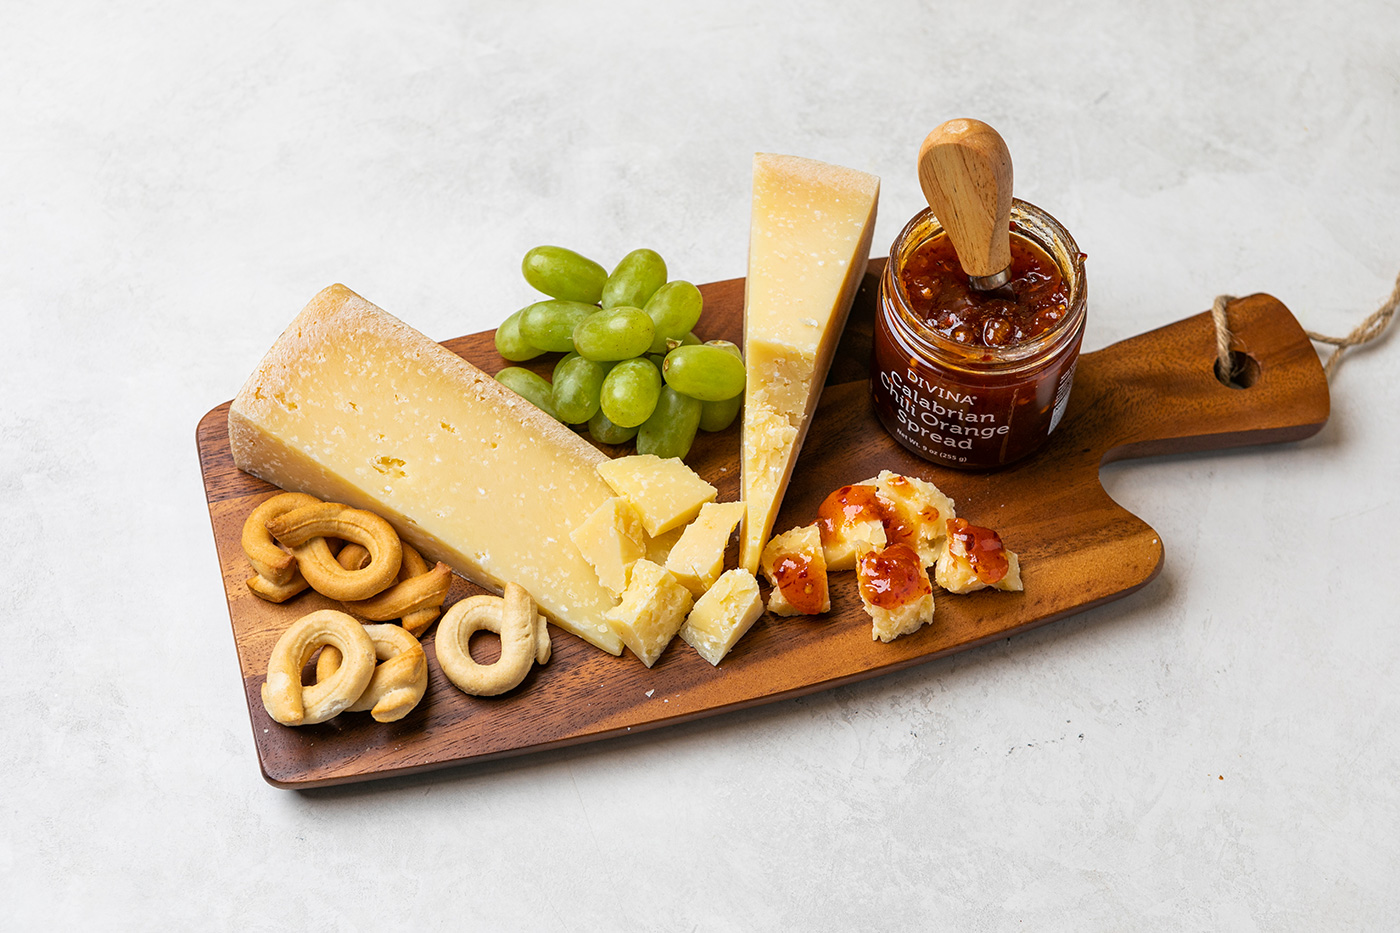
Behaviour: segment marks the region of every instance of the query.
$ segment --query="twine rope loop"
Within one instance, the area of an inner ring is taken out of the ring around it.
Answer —
[[[1347,335],[1342,337],[1329,336],[1309,330],[1304,331],[1311,340],[1336,347],[1325,360],[1324,374],[1330,380],[1345,351],[1374,341],[1385,333],[1400,307],[1400,274],[1397,274],[1395,284],[1389,296],[1376,311],[1371,314]],[[1233,338],[1228,319],[1228,305],[1236,299],[1232,295],[1219,295],[1214,301],[1211,311],[1216,333],[1218,372],[1227,378],[1234,378],[1236,372],[1231,352]]]

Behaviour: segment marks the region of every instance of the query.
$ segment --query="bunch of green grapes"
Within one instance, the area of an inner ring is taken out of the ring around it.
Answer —
[[[564,424],[585,425],[595,441],[621,445],[635,439],[638,453],[685,458],[698,431],[722,431],[735,420],[742,404],[746,368],[739,348],[729,341],[701,341],[693,331],[703,312],[701,291],[688,281],[668,281],[664,258],[650,249],[638,249],[626,255],[611,272],[592,260],[562,247],[540,246],[527,252],[521,265],[528,284],[551,298],[528,305],[507,318],[494,333],[499,355],[512,362],[525,362],[547,352],[563,352],[550,381],[523,367],[506,367],[495,378]]]

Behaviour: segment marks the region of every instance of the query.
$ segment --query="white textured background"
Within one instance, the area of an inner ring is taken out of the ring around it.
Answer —
[[[872,171],[884,178],[877,251],[921,204],[912,159],[925,132],[949,116],[979,116],[1002,130],[1016,159],[1018,193],[1057,214],[1091,256],[1091,349],[1203,310],[1217,293],[1272,292],[1313,329],[1343,333],[1387,294],[1400,261],[1400,12],[1393,3],[830,3],[93,3],[0,4],[0,672],[0,926],[6,929],[955,930],[1318,930],[1394,928],[1400,907],[1400,815],[1397,662],[1400,658],[1400,348],[1393,337],[1341,367],[1328,428],[1300,445],[1114,465],[1108,489],[1160,530],[1169,555],[1162,576],[1137,596],[1019,638],[855,687],[621,741],[422,777],[304,794],[271,789],[259,777],[195,456],[195,422],[234,392],[290,318],[321,287],[339,280],[439,339],[490,327],[527,300],[518,259],[540,241],[572,245],[609,263],[640,244],[661,250],[675,275],[704,282],[744,273],[751,153],[791,152]]]

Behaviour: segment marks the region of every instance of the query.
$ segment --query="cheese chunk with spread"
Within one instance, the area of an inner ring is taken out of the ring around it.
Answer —
[[[935,607],[932,586],[922,560],[916,550],[908,545],[898,544],[880,551],[872,551],[860,554],[856,566],[858,588],[864,608],[872,620],[872,638],[887,643],[902,635],[909,634],[932,621]]]
[[[595,570],[601,583],[612,593],[620,596],[627,584],[628,574],[633,563],[646,555],[646,537],[640,517],[631,505],[619,496],[609,499],[569,534],[582,556]]]
[[[815,523],[790,530],[773,538],[764,549],[761,558],[761,569],[772,585],[767,608],[779,616],[812,615],[828,612],[831,607],[825,558],[818,527]]]
[[[760,153],[755,156],[748,273],[746,281],[744,351],[747,371],[741,444],[742,496],[747,508],[741,545],[741,566],[756,574],[852,303],[866,271],[878,200],[879,178],[862,172],[799,157]]]
[[[933,484],[919,478],[895,473],[885,470],[875,480],[869,481],[874,484],[880,497],[891,504],[899,522],[907,531],[903,543],[907,543],[919,553],[925,567],[933,566],[941,550],[941,544],[946,536],[946,521],[956,517],[954,502]]]
[[[693,647],[706,660],[716,667],[763,613],[763,604],[757,580],[748,571],[740,568],[725,572],[695,604],[679,633],[681,638]]]
[[[689,523],[697,516],[702,505],[715,499],[718,491],[677,458],[661,458],[654,455],[644,454],[603,461],[597,468],[599,474],[617,495],[627,499],[640,514],[646,533],[653,537]]]
[[[744,504],[739,502],[724,503],[704,503],[696,520],[686,526],[679,540],[669,552],[664,565],[697,599],[717,581],[723,571],[724,556],[731,534],[743,517]]]
[[[949,593],[964,594],[990,587],[1006,591],[1019,591],[1023,589],[1018,556],[1004,547],[998,534],[990,529],[974,526],[962,519],[952,519],[947,522],[948,535],[941,543],[935,569],[935,581]]]
[[[652,667],[682,626],[693,605],[693,600],[688,590],[675,580],[674,576],[659,566],[645,559],[640,559],[633,565],[629,581],[620,605],[608,611],[607,618],[624,643],[648,668]]]
[[[570,534],[614,494],[596,471],[606,456],[479,369],[339,284],[318,293],[275,343],[233,401],[229,418],[230,443],[236,466],[278,486],[373,511],[392,523],[400,535],[428,558],[444,562],[474,582],[500,594],[508,581],[523,586],[551,621],[608,652],[620,655],[622,642],[603,616],[617,602],[570,540]]]

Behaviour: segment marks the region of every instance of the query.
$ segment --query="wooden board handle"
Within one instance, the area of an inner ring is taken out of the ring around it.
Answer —
[[[1102,461],[1302,439],[1316,433],[1327,420],[1331,401],[1319,358],[1299,323],[1282,303],[1263,293],[1232,301],[1228,309],[1234,351],[1243,356],[1242,388],[1228,387],[1215,376],[1215,329],[1209,311],[1082,356],[1063,429],[1092,446]]]

